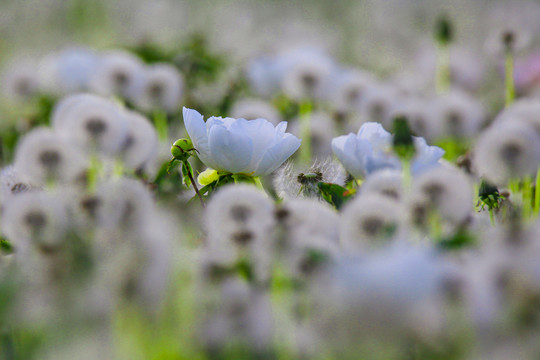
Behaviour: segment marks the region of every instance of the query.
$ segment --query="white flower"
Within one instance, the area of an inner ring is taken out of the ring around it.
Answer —
[[[242,173],[257,176],[267,175],[275,170],[299,148],[301,140],[289,133],[285,133],[287,122],[282,122],[274,127],[269,121],[262,119],[251,120],[215,117],[210,117],[205,123],[202,115],[196,111],[184,107],[183,112],[185,127],[204,164],[212,169],[235,173]]]
[[[368,177],[362,184],[360,191],[362,195],[367,194],[374,194],[372,193],[383,195],[395,200],[401,200],[403,197],[403,176],[400,170],[386,169],[377,172]]]
[[[332,149],[334,153],[349,172],[356,178],[360,178],[378,170],[386,168],[401,169],[401,164],[399,159],[392,151],[392,135],[385,130],[380,124],[371,122],[363,124],[356,135],[352,133],[348,135],[335,138],[332,141]],[[411,164],[411,170],[413,174],[419,173],[433,166],[437,165],[438,161],[445,152],[436,146],[428,146],[423,138],[415,137],[414,142],[416,150],[416,154]]]

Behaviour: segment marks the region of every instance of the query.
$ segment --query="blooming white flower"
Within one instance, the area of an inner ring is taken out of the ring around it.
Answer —
[[[381,169],[387,168],[400,169],[401,165],[399,158],[392,151],[392,135],[388,132],[378,123],[369,122],[362,125],[357,134],[350,133],[349,135],[340,136],[332,140],[332,149],[334,153],[345,167],[354,177],[359,178]],[[437,164],[438,160],[442,157],[445,151],[435,146],[428,146],[425,140],[419,137],[414,137],[414,143],[416,150],[416,154],[411,164],[411,170],[413,174],[419,173]]]
[[[205,123],[202,115],[196,111],[184,107],[183,112],[185,127],[204,164],[213,169],[235,173],[242,173],[257,176],[270,174],[277,168],[299,148],[301,140],[289,133],[285,133],[287,122],[280,122],[275,128],[269,121],[262,119],[251,120],[215,117],[210,117]]]

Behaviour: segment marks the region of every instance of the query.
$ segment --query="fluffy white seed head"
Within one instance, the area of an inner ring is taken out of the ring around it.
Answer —
[[[277,220],[281,223],[284,228],[283,239],[280,239],[285,249],[289,248],[302,241],[310,241],[310,239],[318,239],[336,244],[339,244],[339,216],[329,205],[313,199],[295,199],[284,202],[276,211]]]
[[[295,167],[292,162],[288,162],[279,169],[274,176],[274,187],[279,197],[283,199],[293,199],[298,197],[303,198],[312,198],[322,200],[320,194],[318,187],[318,182],[326,182],[336,184],[343,186],[347,176],[345,170],[339,163],[329,158],[325,160],[318,160],[312,165],[306,169]]]
[[[362,103],[360,111],[364,122],[377,122],[382,124],[387,128],[392,128],[391,110],[398,103],[399,99],[397,91],[392,87],[388,85],[381,85],[383,84],[371,87],[366,91],[364,99]]]
[[[123,110],[115,103],[107,99],[98,97],[88,96],[80,96],[66,101],[66,103],[56,111],[53,124],[56,131],[70,138],[79,146],[90,151],[95,151],[109,155],[114,155],[120,150],[125,143],[127,134],[128,126]]]
[[[420,136],[430,140],[435,137],[436,129],[435,119],[436,115],[433,104],[426,99],[415,97],[408,97],[400,101],[394,103],[389,112],[389,118],[393,119],[398,116],[405,116],[412,131],[418,136]]]
[[[365,179],[360,189],[361,195],[374,193],[382,195],[398,201],[403,199],[403,176],[402,171],[390,169],[384,169],[374,173]]]
[[[414,178],[409,203],[409,210],[413,223],[424,224],[430,220],[429,216],[431,213],[435,214],[444,222],[456,225],[463,224],[471,216],[473,209],[473,187],[468,177],[460,171],[442,167],[438,167],[425,172]]]
[[[26,192],[32,189],[32,186],[29,181],[22,176],[12,165],[8,165],[0,171],[0,198],[3,201],[11,196]]]
[[[454,91],[443,96],[439,97],[435,103],[435,113],[434,120],[436,127],[436,132],[435,137],[440,139],[449,137],[458,138],[471,138],[477,134],[485,119],[485,113],[481,104],[475,99],[465,93]]]
[[[146,111],[158,110],[162,109],[170,113],[174,113],[180,109],[180,101],[182,96],[184,84],[182,76],[173,65],[165,64],[155,64],[145,67],[142,73],[142,76],[137,79],[134,86],[134,91],[131,98],[140,108]]]
[[[108,51],[102,54],[97,65],[95,74],[93,74],[90,85],[92,90],[99,94],[107,96],[117,95],[129,100],[134,91],[134,87],[138,80],[143,75],[143,65],[139,58],[128,52],[117,50],[112,51]]]
[[[231,117],[236,118],[243,118],[249,120],[253,120],[258,118],[262,118],[267,120],[276,126],[281,121],[281,117],[279,113],[270,103],[263,100],[253,99],[243,99],[236,102],[233,107],[231,111]]]
[[[322,158],[332,156],[331,142],[335,133],[335,124],[330,114],[322,111],[315,111],[310,116],[310,123],[311,145],[312,154],[316,158]],[[301,120],[296,117],[291,123],[289,131],[296,136],[301,137]]]
[[[122,147],[121,153],[125,165],[132,169],[139,169],[151,165],[157,156],[159,144],[157,133],[154,127],[147,118],[135,112],[126,110],[124,114],[128,127],[126,140]]]
[[[73,181],[83,175],[87,164],[87,158],[72,141],[48,128],[36,128],[26,134],[19,142],[16,148],[14,164],[15,170],[31,182],[39,185],[43,185],[49,182],[62,183],[68,183]]]
[[[361,194],[345,207],[341,216],[340,225],[342,243],[349,248],[365,250],[370,250],[380,248],[394,242],[399,235],[402,224],[403,210],[401,205],[395,200],[388,197],[375,193]]]
[[[6,237],[14,244],[15,248],[20,248],[23,252],[27,250],[29,246],[35,246],[44,251],[54,250],[61,245],[68,227],[68,220],[65,205],[61,198],[56,194],[38,191],[29,191],[16,196],[12,196],[3,204],[2,221],[2,230]]]
[[[20,103],[28,100],[38,92],[40,86],[38,73],[37,73],[35,64],[28,60],[21,60],[5,68],[1,77],[1,84],[2,94],[7,100]]]
[[[108,181],[99,185],[97,192],[103,200],[103,204],[98,207],[98,221],[107,228],[112,229],[116,229],[136,234],[145,229],[152,216],[154,210],[154,201],[150,192],[141,182],[133,179],[125,178]]]
[[[474,149],[474,165],[478,174],[494,184],[504,186],[510,179],[518,179],[523,176],[534,174],[540,163],[540,143],[538,135],[532,127],[524,122],[516,121],[511,123],[506,121],[503,123],[494,125],[489,128],[480,134]]]

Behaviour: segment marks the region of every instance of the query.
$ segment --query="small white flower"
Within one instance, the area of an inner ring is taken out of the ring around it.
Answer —
[[[381,125],[377,123],[369,122],[362,125],[357,134],[350,133],[349,135],[336,137],[332,141],[332,149],[334,153],[350,174],[356,178],[360,178],[385,168],[397,169],[401,169],[401,164],[399,159],[392,151],[392,135],[385,130]],[[411,170],[414,175],[438,164],[438,160],[443,156],[444,151],[436,146],[428,146],[423,138],[415,137],[414,142],[416,153],[411,164]]]
[[[252,120],[212,117],[205,123],[202,115],[194,110],[183,108],[185,127],[203,163],[212,169],[235,173],[242,173],[255,176],[268,175],[276,169],[299,148],[301,140],[285,131],[288,123],[282,122],[275,127],[269,122],[263,119]]]

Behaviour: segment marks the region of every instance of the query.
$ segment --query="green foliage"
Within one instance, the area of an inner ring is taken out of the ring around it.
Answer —
[[[355,191],[348,189],[336,184],[321,182],[319,182],[318,185],[322,198],[338,210],[342,208],[345,204],[353,198]]]

